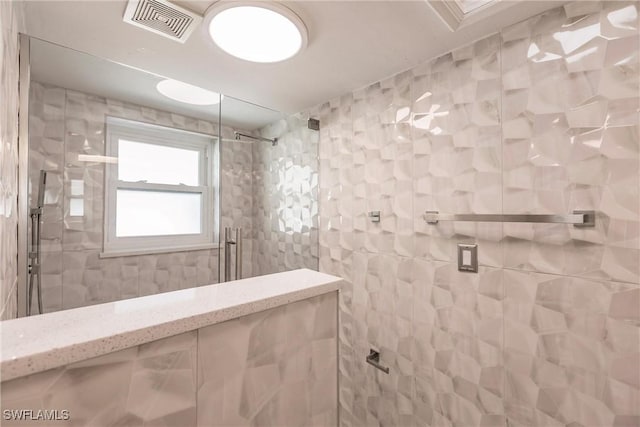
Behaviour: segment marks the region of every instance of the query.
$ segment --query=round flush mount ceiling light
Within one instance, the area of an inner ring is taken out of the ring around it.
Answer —
[[[210,37],[219,48],[231,55],[244,60],[261,63],[269,63],[278,62],[291,58],[305,48],[308,40],[307,30],[302,20],[291,10],[279,3],[262,1],[220,1],[209,8],[205,17],[204,25]]]
[[[184,103],[201,106],[218,104],[223,98],[223,96],[217,93],[189,84],[176,80],[170,79],[166,79],[159,82],[156,87],[159,93],[171,99]]]

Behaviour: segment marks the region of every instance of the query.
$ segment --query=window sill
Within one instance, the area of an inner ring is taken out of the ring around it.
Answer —
[[[101,252],[99,255],[100,258],[111,258],[131,256],[137,256],[157,254],[172,253],[192,251],[209,250],[211,249],[218,250],[218,244],[210,244],[193,245],[181,247],[162,248],[144,249],[118,250],[114,250],[106,252]]]

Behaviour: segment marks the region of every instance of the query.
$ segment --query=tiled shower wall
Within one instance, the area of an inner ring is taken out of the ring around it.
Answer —
[[[20,4],[13,2],[0,2],[0,98],[1,102],[0,109],[0,320],[9,319],[17,317],[17,213],[18,175],[17,171],[18,159],[18,89],[19,75],[18,52],[18,32],[22,17]]]
[[[104,155],[104,119],[108,115],[211,134],[217,134],[217,124],[66,89],[32,82],[30,104],[30,147],[29,164],[31,197],[37,193],[37,178],[41,168],[49,171],[46,194],[42,235],[43,297],[44,312],[48,312],[209,284],[217,282],[218,257],[216,249],[111,258],[100,258],[103,237],[104,163],[78,161],[78,154]],[[220,177],[222,187],[220,207],[223,225],[229,223],[237,212],[241,212],[251,193],[251,148],[231,143],[234,130],[224,127],[221,153],[223,159]],[[84,189],[84,217],[69,216],[70,180],[82,180]],[[243,219],[243,227],[250,232],[251,218]]]
[[[395,76],[329,102],[321,107],[320,166],[320,269],[348,279],[340,300],[340,397],[342,426],[627,426],[640,424],[640,266],[639,56],[638,2],[575,2],[506,28],[498,33]],[[449,213],[569,213],[575,209],[597,210],[596,228],[579,229],[569,225],[444,222],[429,226],[421,217],[426,209]],[[478,243],[480,266],[478,274],[457,271],[456,243]],[[389,376],[363,362],[370,348],[381,350],[381,364],[391,367]],[[366,212],[381,210],[381,223],[370,222]]]
[[[264,137],[272,139],[277,137],[277,145],[273,146],[267,142],[253,143],[254,172],[253,217],[254,224],[252,264],[255,276],[301,268],[318,269],[318,152],[319,132],[308,128],[307,124],[308,114],[300,113],[279,120],[261,129],[259,133]]]

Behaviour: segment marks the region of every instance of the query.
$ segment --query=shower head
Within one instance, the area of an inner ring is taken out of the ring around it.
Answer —
[[[44,205],[44,200],[46,181],[47,176],[47,172],[43,170],[40,171],[39,184],[37,202],[37,207],[41,209]]]

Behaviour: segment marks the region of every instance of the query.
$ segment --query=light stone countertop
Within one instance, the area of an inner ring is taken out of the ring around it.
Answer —
[[[0,380],[5,381],[164,338],[268,309],[338,290],[343,279],[326,274],[306,269],[292,271],[141,297],[0,322]]]

